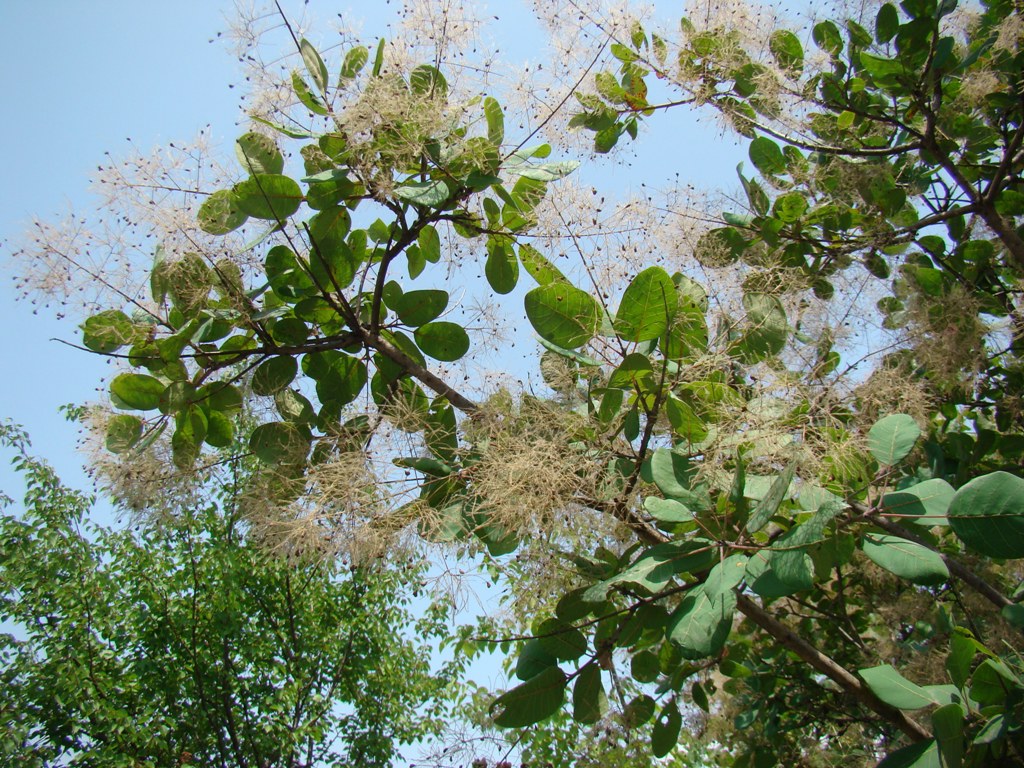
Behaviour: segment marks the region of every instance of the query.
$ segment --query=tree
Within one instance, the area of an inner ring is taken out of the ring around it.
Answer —
[[[2,757],[19,765],[204,765],[237,766],[389,765],[398,747],[438,733],[455,690],[456,663],[432,673],[429,639],[445,633],[444,611],[432,606],[416,627],[420,640],[403,639],[401,632],[411,623],[410,594],[422,572],[418,566],[378,573],[355,569],[345,575],[320,560],[292,561],[251,542],[228,487],[216,490],[223,504],[199,506],[158,527],[115,530],[87,523],[93,500],[62,485],[49,467],[28,454],[26,436],[4,424],[0,437],[16,454],[15,464],[28,485],[24,513],[0,517],[0,583],[3,587],[3,615],[16,632],[2,636],[0,672],[4,685]]]
[[[791,29],[755,30],[690,16],[675,37],[587,6],[557,21],[586,27],[602,41],[591,65],[616,68],[577,76],[556,105],[519,138],[499,100],[446,78],[444,45],[428,65],[406,66],[393,48],[352,46],[331,69],[308,40],[293,36],[302,65],[289,78],[295,103],[260,115],[235,146],[245,178],[204,194],[188,244],[156,256],[148,296],[127,293],[83,324],[85,347],[124,359],[132,369],[113,378],[107,447],[129,460],[165,444],[179,473],[191,473],[235,437],[235,415],[245,403],[273,404],[273,413],[243,438],[264,467],[251,486],[289,521],[315,519],[322,542],[363,558],[412,526],[428,540],[487,552],[492,574],[511,584],[520,633],[460,638],[459,649],[515,641],[519,683],[494,701],[489,714],[499,728],[525,728],[561,712],[571,690],[573,718],[584,725],[610,718],[647,729],[658,757],[676,750],[683,716],[698,709],[734,724],[717,736],[733,766],[859,758],[892,766],[1017,764],[1021,761],[1018,585],[1023,494],[1020,347],[1021,84],[1020,15],[1012,2],[987,2],[977,18],[954,17],[955,3],[909,0],[855,19],[818,22],[813,57]],[[598,153],[683,105],[715,108],[748,143],[754,176],[739,175],[742,201],[693,234],[683,255],[633,267],[619,234],[600,231],[597,203],[563,195],[577,161],[548,161],[550,145],[526,145],[559,118],[594,133]],[[473,392],[452,369],[474,346],[436,264],[460,269],[461,241],[480,256],[491,292],[516,292],[521,269],[535,285],[523,293],[524,313],[545,350],[538,365],[549,390]],[[860,340],[843,340],[843,326],[870,311],[885,318]],[[301,142],[302,174],[291,172],[281,137]],[[371,485],[337,483],[356,466],[377,476]],[[626,670],[638,688],[618,685]],[[578,255],[556,264],[559,249]]]

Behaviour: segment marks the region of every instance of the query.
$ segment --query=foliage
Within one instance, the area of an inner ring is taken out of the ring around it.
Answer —
[[[646,729],[656,756],[676,754],[684,714],[702,718],[733,766],[858,760],[892,766],[1018,764],[1023,758],[1019,648],[1019,530],[1024,517],[1020,281],[1024,274],[1020,22],[1016,6],[995,0],[958,33],[948,0],[881,4],[873,19],[822,21],[813,28],[816,57],[784,26],[752,40],[739,29],[685,19],[673,39],[636,24],[598,23],[614,68],[575,81],[578,110],[570,125],[591,131],[600,154],[681,104],[716,109],[749,144],[750,176],[739,170],[743,209],[723,211],[673,269],[646,263],[620,284],[601,283],[581,234],[544,223],[567,221],[557,195],[576,162],[547,160],[552,147],[509,138],[504,108],[493,98],[457,101],[440,61],[403,68],[378,49],[353,47],[343,56],[338,83],[309,41],[296,41],[304,68],[290,78],[299,105],[237,141],[245,179],[208,193],[197,214],[200,227],[215,238],[261,221],[267,229],[226,258],[216,247],[154,262],[148,296],[128,296],[136,311],[107,306],[84,322],[84,344],[98,353],[126,355],[130,369],[112,380],[107,447],[129,461],[164,445],[178,470],[188,473],[233,439],[242,404],[262,403],[274,413],[242,438],[264,467],[252,491],[290,521],[314,511],[314,535],[353,556],[380,553],[401,530],[489,555],[491,573],[511,586],[519,627],[516,684],[490,704],[494,726],[519,729],[568,712],[583,726],[604,718]],[[522,295],[525,316],[545,349],[539,365],[548,391],[470,395],[455,364],[471,353],[477,340],[453,303],[442,259],[469,241],[492,293]],[[883,324],[857,347],[838,338],[844,319],[862,312],[861,295],[875,295]],[[348,485],[324,481],[355,456],[378,475]],[[567,243],[581,261],[574,272],[556,265],[552,243]],[[279,136],[301,141],[302,173],[291,170]],[[630,699],[607,695],[624,674],[638,687]],[[397,456],[378,442],[390,433],[411,450]],[[492,637],[458,639],[464,654],[497,640]]]
[[[401,628],[410,622],[410,582],[420,570],[339,573],[324,563],[292,563],[248,542],[228,487],[218,491],[225,505],[200,507],[161,527],[115,530],[87,523],[93,500],[62,485],[49,467],[26,453],[27,441],[17,429],[3,424],[0,439],[16,451],[15,464],[27,487],[24,512],[0,517],[0,583],[3,587],[3,615],[15,633],[2,636],[3,722],[2,763],[22,765],[389,765],[398,746],[438,732],[450,695],[454,667],[432,674],[429,645],[401,638]],[[416,627],[425,639],[444,632],[444,617],[432,610]]]

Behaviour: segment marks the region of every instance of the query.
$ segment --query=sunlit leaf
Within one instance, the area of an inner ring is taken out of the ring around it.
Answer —
[[[525,297],[526,314],[532,326],[539,335],[556,345],[570,349],[575,349],[587,343],[597,331],[600,323],[600,308],[596,301],[587,293],[563,282],[554,282],[531,290]]]

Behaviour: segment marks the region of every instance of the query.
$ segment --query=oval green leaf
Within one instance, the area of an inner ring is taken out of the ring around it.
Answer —
[[[256,427],[249,440],[249,448],[262,462],[269,464],[297,464],[304,461],[309,451],[310,439],[294,425],[282,422],[273,422]]]
[[[248,132],[237,139],[235,145],[235,153],[243,169],[250,174],[282,174],[284,166],[284,159],[275,142],[268,136],[254,132]]]
[[[940,555],[924,546],[896,536],[882,534],[866,533],[862,543],[862,550],[871,560],[884,569],[896,575],[918,584],[930,585],[941,584],[949,578],[948,568]]]
[[[417,290],[405,293],[398,297],[392,305],[402,323],[413,328],[421,326],[434,320],[446,309],[449,299],[449,294],[442,290]]]
[[[214,235],[224,235],[238,228],[247,220],[248,216],[237,203],[233,192],[229,190],[219,190],[210,195],[199,208],[197,218],[200,228],[207,233]]]
[[[524,300],[527,317],[538,335],[556,345],[569,349],[581,347],[591,339],[599,327],[601,310],[597,302],[587,293],[566,283],[554,282],[534,289],[527,293]]]
[[[602,685],[600,669],[597,664],[591,663],[580,672],[573,690],[573,718],[576,722],[587,724],[598,722],[607,711],[608,707],[607,697]]]
[[[639,273],[630,283],[623,295],[614,323],[616,334],[624,340],[635,342],[645,341],[657,338],[666,330],[676,311],[678,296],[675,285],[665,270],[657,266],[652,266]]]
[[[234,201],[238,209],[251,217],[269,220],[282,221],[296,212],[303,199],[299,184],[289,177],[277,174],[255,174],[248,179],[237,184],[232,191]]]
[[[468,335],[463,327],[455,323],[441,321],[428,323],[421,326],[414,331],[414,337],[417,344],[423,353],[437,360],[448,362],[456,361],[466,354],[471,344]]]
[[[298,370],[298,364],[294,357],[283,355],[264,360],[254,371],[251,385],[254,393],[258,395],[267,396],[272,395],[288,386],[294,379]]]
[[[118,310],[105,310],[89,317],[81,326],[83,333],[83,344],[90,350],[103,354],[113,352],[123,346],[135,342],[137,335],[136,326],[126,314]]]
[[[927,526],[948,524],[946,514],[955,492],[952,486],[943,479],[934,478],[902,490],[885,494],[881,502],[886,510],[893,514],[911,516],[908,521]]]
[[[909,454],[920,435],[920,429],[913,417],[906,414],[892,414],[881,419],[873,425],[868,434],[868,449],[877,461],[884,466],[891,466],[897,463]]]
[[[107,449],[111,452],[116,454],[125,452],[137,444],[142,435],[143,424],[140,418],[131,415],[123,414],[112,417],[108,423],[105,442]]]
[[[116,406],[124,409],[145,410],[153,410],[159,406],[160,397],[165,388],[165,384],[154,377],[145,374],[123,373],[114,378],[110,385],[110,392]]]
[[[505,237],[492,236],[487,239],[486,249],[488,254],[485,265],[485,276],[490,287],[499,294],[506,294],[513,291],[518,281],[519,273],[518,262],[510,240]]]
[[[490,709],[495,725],[504,728],[513,728],[529,726],[549,717],[558,711],[564,703],[567,678],[564,672],[555,666],[547,668],[526,682],[507,692],[493,702]]]
[[[757,137],[751,142],[748,152],[750,159],[760,172],[768,176],[773,176],[786,172],[786,162],[782,151],[776,143],[770,139],[763,137]]]
[[[950,504],[947,514],[950,525],[959,538],[975,550],[990,557],[1001,558],[1024,558],[1024,479],[1000,470],[971,480],[957,491]]]

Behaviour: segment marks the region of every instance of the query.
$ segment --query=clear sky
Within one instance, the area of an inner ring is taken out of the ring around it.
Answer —
[[[191,0],[169,3],[128,0],[6,0],[0,4],[0,74],[6,103],[0,127],[0,146],[7,148],[0,178],[0,261],[6,262],[32,217],[54,218],[73,208],[85,211],[95,204],[88,193],[89,178],[106,151],[123,152],[127,139],[147,150],[167,141],[191,137],[208,123],[220,139],[233,133],[238,99],[228,86],[237,75],[235,63],[223,45],[209,42],[224,25],[227,3]],[[96,400],[95,390],[108,368],[104,361],[51,340],[55,337],[77,342],[78,331],[71,322],[56,322],[52,311],[41,310],[36,316],[26,302],[16,302],[9,271],[5,270],[0,315],[6,343],[4,372],[0,380],[0,415],[22,424],[30,431],[37,452],[46,456],[69,481],[80,482],[81,458],[71,449],[77,431],[55,411],[60,404]]]

